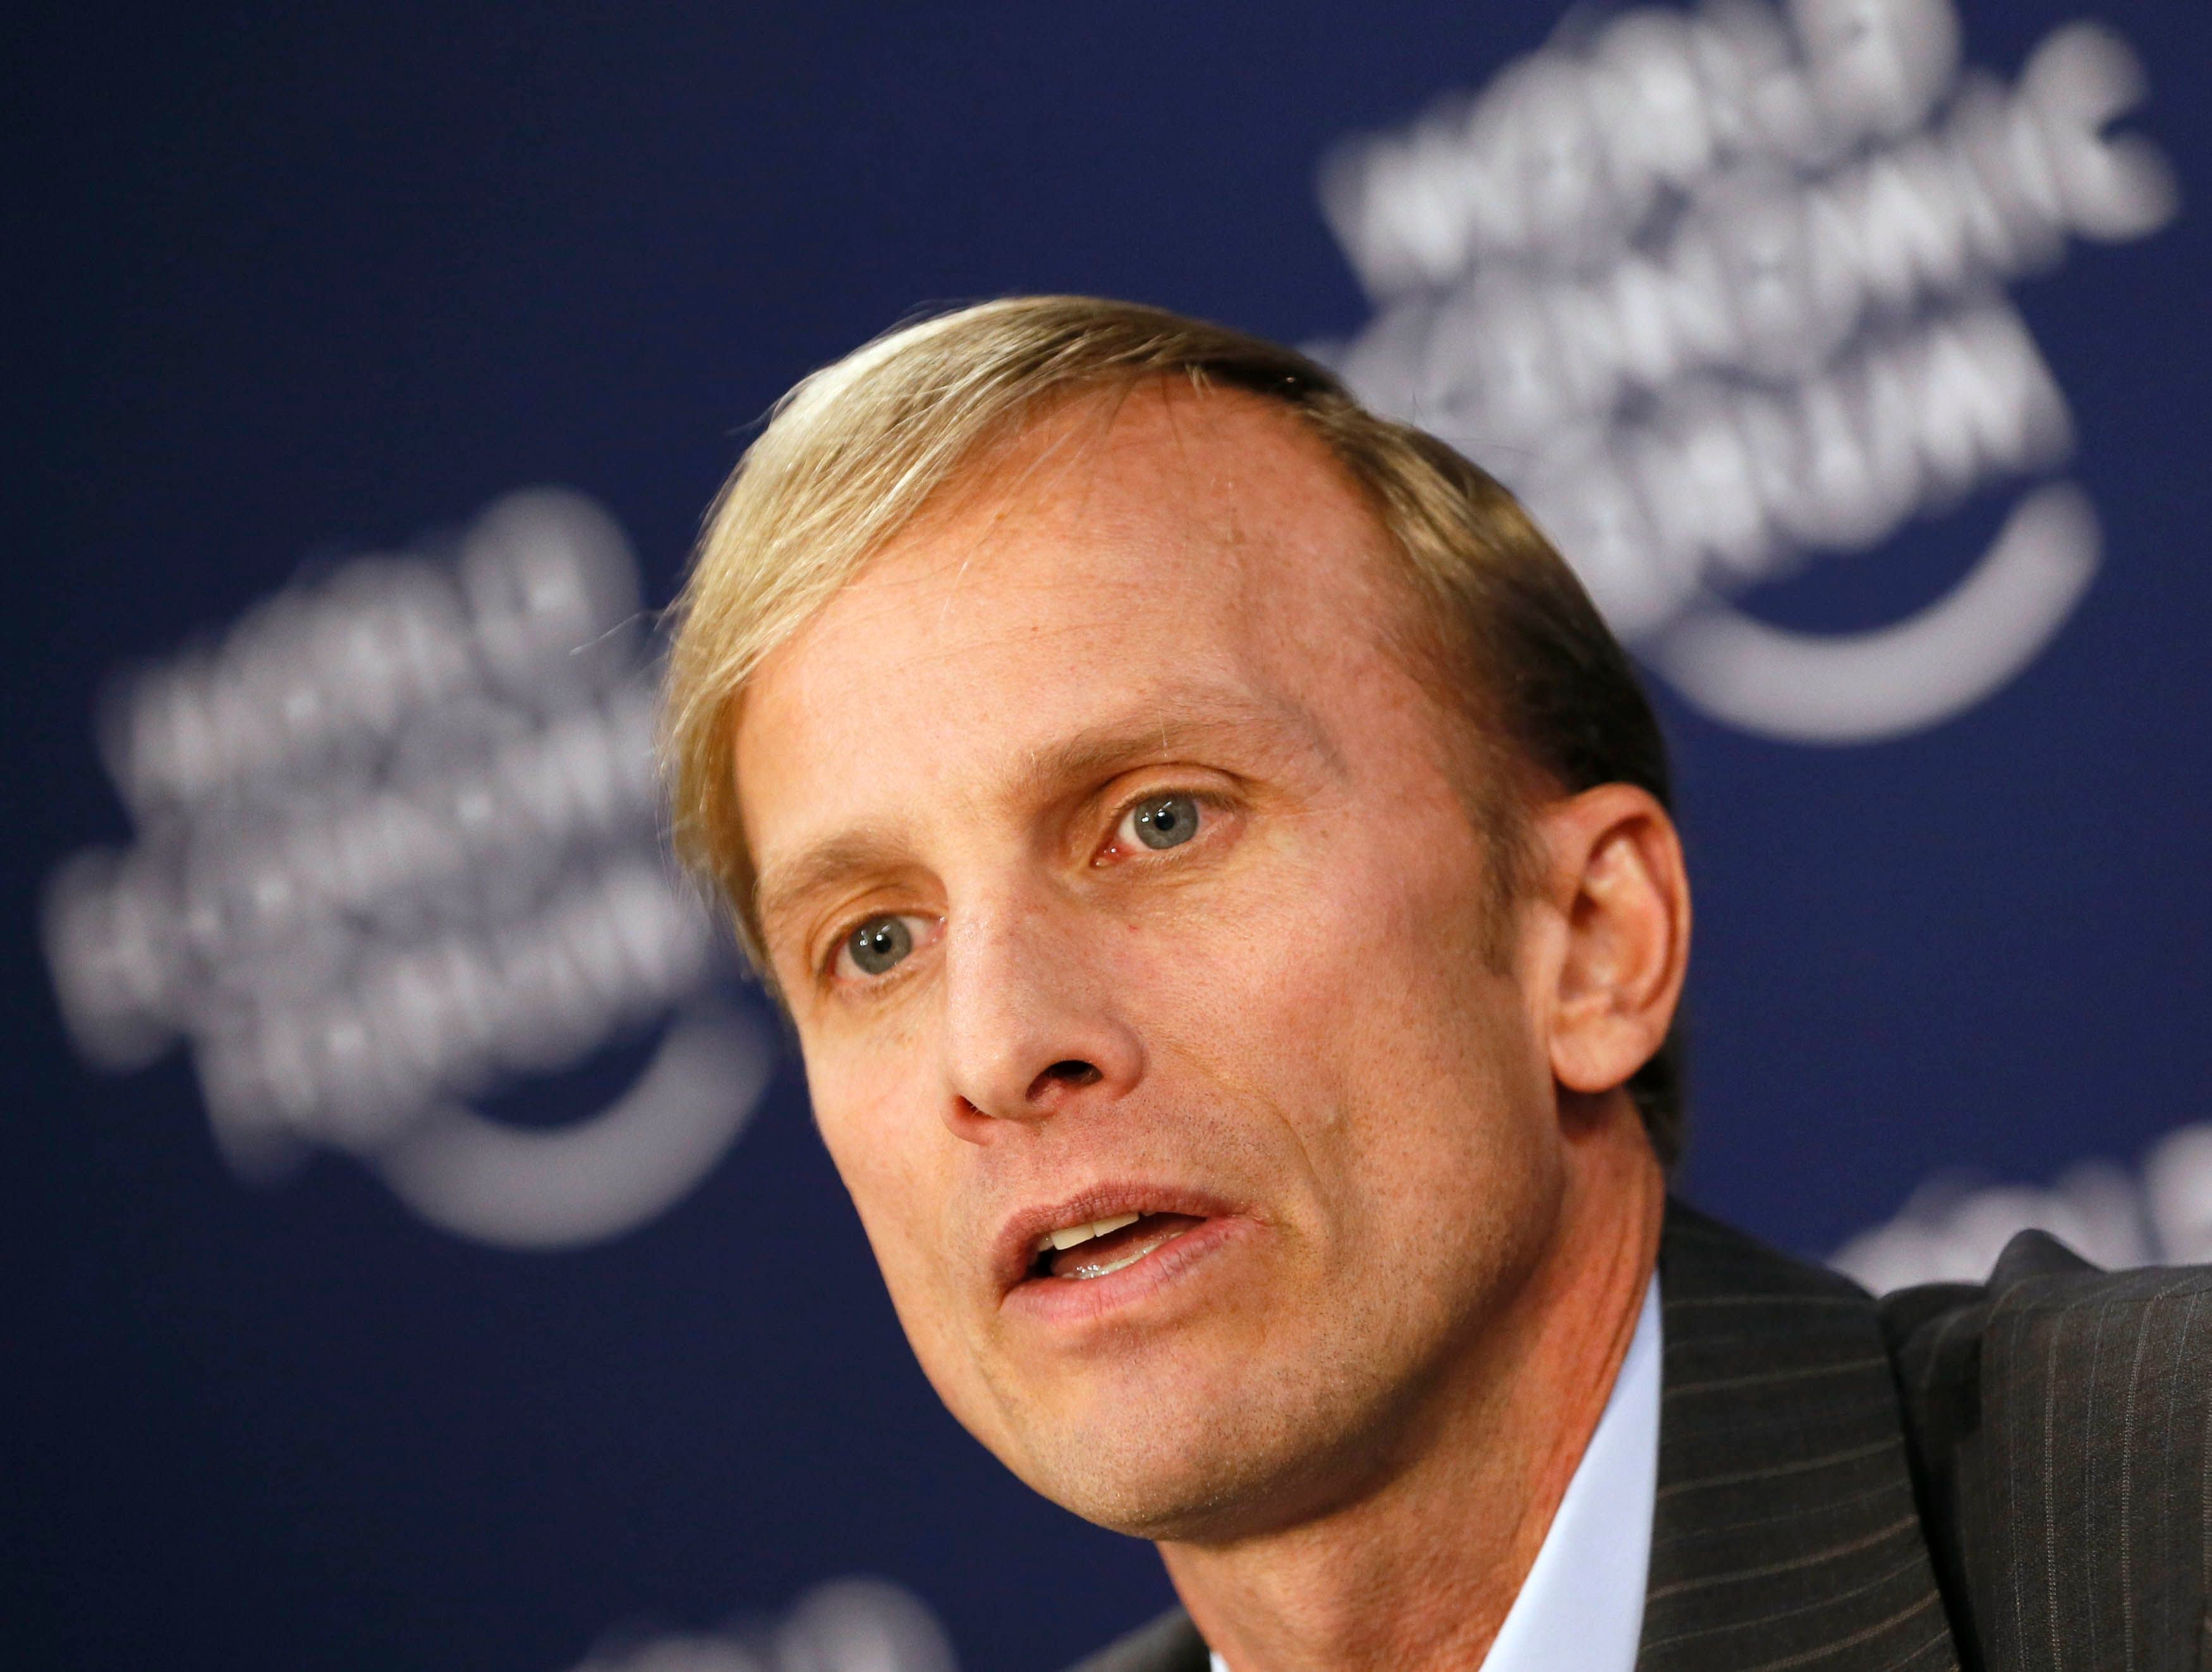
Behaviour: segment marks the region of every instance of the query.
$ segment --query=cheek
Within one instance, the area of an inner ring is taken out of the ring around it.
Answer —
[[[1257,868],[1236,898],[1155,948],[1129,990],[1161,994],[1147,1026],[1205,1076],[1255,1106],[1273,1109],[1302,1169],[1345,1231],[1376,1253],[1441,1213],[1478,1219],[1543,1170],[1550,1084],[1517,983],[1490,968],[1482,846],[1455,807],[1375,842],[1316,842],[1283,865]]]
[[[967,1310],[973,1301],[950,1254],[958,1244],[952,1209],[960,1195],[951,1137],[934,1111],[910,1085],[879,1087],[872,1098],[859,1095],[850,1085],[827,1086],[817,1109],[817,1123],[858,1213],[890,1300],[918,1365],[942,1401],[988,1446],[994,1437],[993,1408],[979,1381]]]
[[[935,1176],[944,1164],[945,1130],[908,1072],[899,1075],[865,1062],[823,1061],[823,1054],[810,1048],[807,1055],[809,1091],[818,1131],[860,1218],[895,1300],[902,1307],[931,1271],[930,1252],[938,1246],[938,1227],[927,1218],[930,1208],[946,1201],[945,1183]]]
[[[1125,974],[1122,988],[1152,1012],[1154,1024],[1194,1042],[1215,1041],[1225,1058],[1284,1085],[1297,1066],[1361,1055],[1370,1072],[1460,1054],[1468,1026],[1492,1023],[1491,1012],[1520,1009],[1514,989],[1486,968],[1480,853],[1455,812],[1394,842],[1310,839],[1250,868],[1232,889],[1204,899],[1159,935],[1146,937],[1141,962]]]
[[[969,1402],[960,1397],[958,1371],[964,1359],[957,1276],[946,1260],[948,1231],[941,1213],[953,1187],[931,1164],[927,1149],[914,1140],[910,1116],[895,1116],[879,1109],[858,1115],[849,1110],[817,1114],[825,1142],[854,1204],[889,1296],[921,1367],[941,1396],[958,1411]]]

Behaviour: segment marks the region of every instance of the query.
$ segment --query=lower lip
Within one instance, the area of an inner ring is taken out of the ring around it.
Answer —
[[[1001,1307],[1008,1314],[1052,1325],[1075,1325],[1124,1311],[1172,1286],[1176,1286],[1252,1227],[1248,1221],[1214,1216],[1166,1242],[1133,1264],[1105,1275],[1093,1279],[1030,1278],[1008,1291]]]

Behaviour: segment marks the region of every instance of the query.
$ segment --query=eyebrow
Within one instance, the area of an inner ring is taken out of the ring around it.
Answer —
[[[908,860],[907,849],[887,836],[863,830],[843,833],[811,848],[795,858],[762,870],[753,888],[755,919],[765,930],[780,915],[787,914],[809,897],[855,875],[890,870]]]
[[[1172,689],[1146,695],[1145,717],[1119,718],[1085,728],[1060,741],[1033,750],[1013,781],[1016,792],[1035,798],[1048,794],[1070,784],[1100,778],[1141,759],[1176,754],[1191,748],[1231,739],[1273,757],[1287,752],[1271,735],[1285,733],[1293,748],[1334,764],[1339,756],[1320,725],[1303,707],[1289,702],[1267,702],[1214,691]]]
[[[1342,757],[1317,720],[1299,704],[1171,689],[1146,695],[1147,717],[1115,718],[1031,751],[1016,770],[1007,788],[1014,800],[1042,800],[1074,785],[1092,783],[1141,761],[1178,754],[1190,748],[1232,738],[1251,752],[1279,759],[1297,754],[1316,759],[1333,772],[1342,770]],[[888,830],[860,827],[839,833],[760,870],[753,889],[755,919],[765,927],[809,898],[857,875],[887,872],[913,862],[911,850]]]

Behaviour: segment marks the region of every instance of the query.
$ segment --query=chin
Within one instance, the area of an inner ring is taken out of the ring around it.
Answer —
[[[1101,1447],[1079,1457],[1059,1457],[1044,1468],[1024,1472],[1034,1488],[1076,1515],[1110,1530],[1156,1541],[1192,1542],[1232,1535],[1237,1524],[1250,1518],[1254,1496],[1265,1496],[1265,1480],[1255,1479],[1254,1460],[1243,1446],[1192,1446],[1187,1441],[1171,1445],[1148,1444]]]
[[[1316,1395],[1321,1389],[1263,1375],[1253,1382],[1295,1395],[1290,1401],[1146,1397],[1133,1391],[1112,1412],[1093,1411],[1085,1420],[1065,1421],[1025,1437],[1019,1458],[1005,1457],[1029,1486],[1073,1513],[1111,1530],[1156,1541],[1195,1543],[1226,1541],[1289,1523],[1358,1493],[1355,1460],[1375,1456],[1381,1447],[1345,1444],[1346,1432],[1368,1426]]]

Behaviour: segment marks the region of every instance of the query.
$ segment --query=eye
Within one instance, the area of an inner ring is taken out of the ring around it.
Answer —
[[[889,972],[912,953],[920,934],[927,927],[923,920],[901,915],[885,915],[867,920],[854,929],[842,944],[836,961],[836,973],[842,976],[879,976]]]
[[[1197,800],[1187,794],[1171,793],[1150,798],[1135,805],[1125,816],[1116,834],[1117,840],[1133,840],[1152,849],[1166,849],[1188,842],[1200,827],[1200,813]]]

